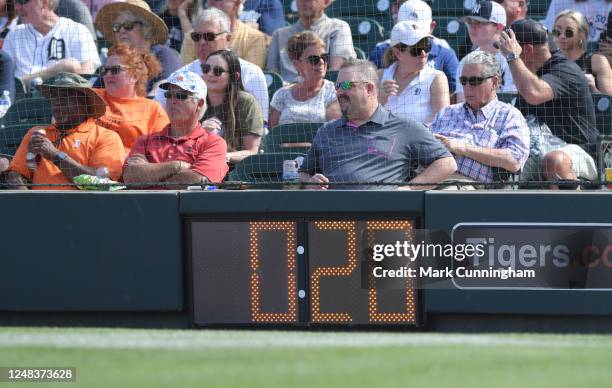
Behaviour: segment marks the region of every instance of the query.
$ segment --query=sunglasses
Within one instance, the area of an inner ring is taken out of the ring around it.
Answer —
[[[16,3],[22,5],[28,4],[27,3],[31,0],[15,0]]]
[[[307,61],[312,65],[318,65],[322,60],[324,63],[328,63],[329,61],[329,54],[322,54],[319,56],[315,55],[311,55],[306,58]]]
[[[460,83],[464,86],[469,83],[470,86],[477,86],[481,85],[484,81],[493,77],[494,76],[482,77],[469,77],[461,76],[459,79]]]
[[[191,32],[190,36],[194,42],[197,42],[203,39],[206,41],[211,42],[217,39],[215,38],[221,34],[225,34],[227,32],[214,33],[210,32],[202,33],[195,32]]]
[[[201,67],[203,74],[209,74],[212,69],[212,74],[217,77],[221,76],[224,73],[228,73],[230,72],[226,70],[219,66],[212,66],[209,64],[201,64]]]
[[[110,66],[102,66],[101,69],[101,75],[104,76],[108,74],[110,72],[111,75],[117,75],[121,72],[126,70],[130,68],[129,67],[121,65],[114,65]]]
[[[174,99],[182,101],[186,100],[191,97],[192,97],[192,95],[186,92],[177,92],[165,91],[164,95],[166,99]]]
[[[423,43],[423,40],[419,42],[413,46],[409,46],[401,43],[396,47],[402,52],[408,51],[412,57],[419,57],[422,51],[427,54],[431,51],[432,47],[431,41],[427,38]]]
[[[366,84],[369,82],[365,81],[344,81],[340,82],[336,82],[335,85],[335,89],[337,90],[341,89],[345,91],[352,89],[356,84]]]
[[[571,29],[566,29],[563,33],[566,39],[567,38],[572,38],[574,35],[574,31]],[[554,29],[552,32],[553,35],[558,38],[559,37],[563,34],[562,33],[559,29]]]
[[[116,23],[112,25],[112,29],[115,33],[119,32],[122,28],[126,31],[131,31],[136,25],[143,26],[143,23],[140,21],[129,21],[121,23]]]

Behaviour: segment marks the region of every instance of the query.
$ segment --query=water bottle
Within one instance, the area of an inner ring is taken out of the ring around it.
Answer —
[[[10,96],[10,92],[8,90],[4,90],[2,95],[0,98],[0,117],[3,117],[7,112],[11,104]]]
[[[43,79],[40,77],[34,77],[30,82],[30,96],[33,97],[37,97],[41,96],[39,89],[39,86],[43,84]]]

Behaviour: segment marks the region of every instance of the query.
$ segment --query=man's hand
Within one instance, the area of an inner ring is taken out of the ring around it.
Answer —
[[[52,161],[58,152],[59,152],[50,140],[46,136],[39,134],[35,133],[31,136],[29,147],[32,153],[40,154],[44,158],[48,160]]]
[[[522,53],[522,49],[516,38],[514,31],[508,29],[508,34],[505,30],[501,32],[500,46],[500,50],[505,57],[512,52],[518,56]]]
[[[322,174],[318,173],[309,178],[306,182],[315,183],[329,183],[329,179]],[[305,187],[306,189],[315,190],[327,190],[327,185],[306,185]]]
[[[221,122],[218,118],[214,117],[212,117],[202,122],[201,126],[205,129],[209,131],[220,131],[222,127],[222,123]]]
[[[599,92],[597,88],[596,81],[593,75],[591,74],[585,74],[585,77],[587,81],[587,83],[592,93],[597,93]]]
[[[466,154],[467,143],[463,142],[453,139],[447,137],[439,134],[434,134],[435,137],[453,154],[457,156],[462,156]]]
[[[129,165],[133,165],[149,163],[144,155],[140,154],[137,154],[132,156],[127,159],[127,164]]]

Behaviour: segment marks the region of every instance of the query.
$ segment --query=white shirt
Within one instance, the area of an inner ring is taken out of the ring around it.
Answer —
[[[425,66],[411,82],[396,96],[389,96],[384,107],[397,116],[405,119],[409,118],[430,126],[434,117],[431,104],[431,95],[430,88],[432,83],[436,76],[440,74],[445,75],[441,71]],[[386,80],[393,80],[397,65],[397,61],[384,70],[381,80],[381,84]]]
[[[508,65],[507,61],[501,52],[497,52],[495,56],[500,65],[502,78],[501,82],[498,88],[498,92],[517,92],[516,88],[513,82],[512,75]],[[456,79],[456,93],[463,93],[463,87],[459,81],[462,71],[464,64],[464,58],[459,63],[457,68]],[[478,47],[476,50],[480,50]]]
[[[95,69],[101,65],[96,45],[90,31],[84,25],[60,16],[58,23],[44,36],[30,24],[20,24],[10,31],[5,40],[3,48],[15,62],[15,76],[20,77],[43,71],[60,60],[70,58],[75,59],[82,63],[87,61],[91,61]]]
[[[240,58],[241,75],[242,83],[245,91],[253,95],[259,103],[265,121],[267,122],[269,115],[269,97],[267,83],[262,70],[256,65]],[[187,70],[202,76],[201,61],[197,58],[196,60],[178,70]],[[164,90],[157,88],[155,99],[158,102],[165,108],[166,106],[166,99],[164,95]]]
[[[305,101],[299,101],[294,99],[291,90],[293,86],[287,86],[280,89],[275,93],[270,104],[276,110],[280,113],[279,124],[317,122],[322,123],[326,121],[326,108],[331,104],[338,100],[333,82],[324,79],[323,85],[317,94],[311,98]]]
[[[572,0],[551,0],[546,17],[543,23],[549,31],[553,31],[554,22],[558,13],[567,9],[577,10],[586,17],[589,25],[589,42],[595,42],[599,40],[600,33],[606,30],[608,14],[612,9],[612,3],[605,0],[591,0],[579,2]]]

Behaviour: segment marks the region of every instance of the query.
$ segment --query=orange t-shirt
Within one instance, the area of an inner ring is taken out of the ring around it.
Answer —
[[[128,155],[135,140],[141,136],[161,131],[169,122],[166,112],[158,102],[140,97],[132,99],[114,97],[108,94],[105,89],[94,89],[105,101],[107,105],[105,116],[98,118],[98,123],[104,127],[118,133],[125,147],[125,154]]]
[[[103,166],[107,168],[111,179],[118,180],[121,175],[124,158],[124,148],[120,138],[116,133],[96,124],[95,119],[91,118],[72,130],[61,140],[58,148],[80,164],[90,167],[98,168]],[[10,170],[15,171],[28,179],[34,184],[59,184],[74,183],[67,179],[61,170],[50,160],[42,158],[36,170],[32,172],[26,165],[26,156],[33,129],[45,128],[47,139],[54,142],[58,139],[60,132],[55,126],[51,125],[47,127],[40,126],[32,127],[24,137],[10,165]],[[76,190],[75,186],[52,186],[48,187],[42,186],[36,186],[32,189],[45,190]]]

